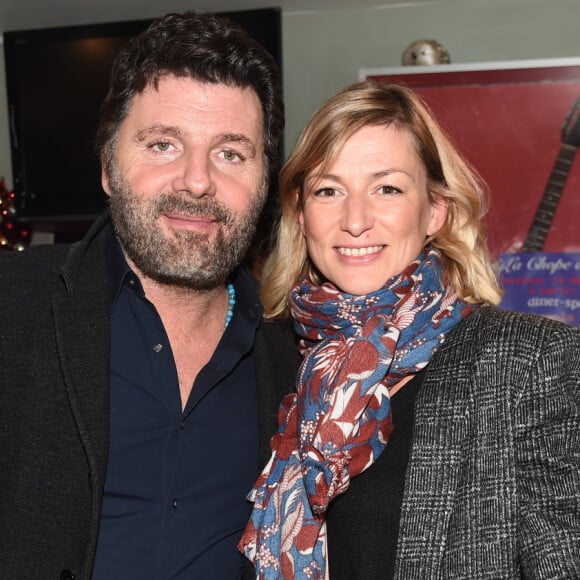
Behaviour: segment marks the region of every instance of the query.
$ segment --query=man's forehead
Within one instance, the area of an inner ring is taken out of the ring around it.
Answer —
[[[264,116],[260,100],[253,87],[241,87],[218,83],[211,83],[187,77],[176,77],[171,74],[160,78],[157,86],[152,82],[133,97],[126,120],[148,125],[169,125],[182,123],[186,125],[202,125],[207,128],[211,126],[223,131],[229,131],[235,133],[246,133],[259,146],[263,140]]]

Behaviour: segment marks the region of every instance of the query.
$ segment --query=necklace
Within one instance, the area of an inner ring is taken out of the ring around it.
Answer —
[[[225,319],[224,330],[227,328],[233,316],[234,309],[236,301],[236,295],[235,290],[233,285],[230,281],[227,285],[228,297],[228,306]]]

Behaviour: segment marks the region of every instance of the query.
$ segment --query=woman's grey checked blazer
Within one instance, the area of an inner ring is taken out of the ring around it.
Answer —
[[[453,332],[432,359],[416,402],[414,433],[402,507],[395,576],[398,580],[507,579],[580,579],[580,330],[545,318],[507,312],[491,307],[480,307]],[[369,538],[380,550],[380,538]]]

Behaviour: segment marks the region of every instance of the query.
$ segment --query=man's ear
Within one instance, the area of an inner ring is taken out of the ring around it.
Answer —
[[[101,171],[101,181],[102,187],[106,194],[109,196],[111,195],[111,190],[110,186],[109,177],[105,169],[105,164],[103,161]]]

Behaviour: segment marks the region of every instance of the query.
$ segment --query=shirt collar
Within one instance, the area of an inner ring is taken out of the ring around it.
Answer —
[[[106,262],[109,290],[109,298],[111,307],[115,304],[124,286],[129,286],[144,297],[144,291],[138,276],[130,268],[125,257],[120,243],[115,235],[112,226],[107,233],[106,252]],[[253,325],[262,317],[263,309],[259,297],[257,281],[245,267],[240,267],[232,274],[231,279],[236,291],[236,314],[240,313],[245,318]]]
[[[106,262],[109,290],[109,298],[111,307],[115,304],[124,286],[129,286],[134,290],[144,296],[144,291],[137,275],[132,271],[127,262],[120,243],[114,233],[113,229],[110,227],[106,247]]]

